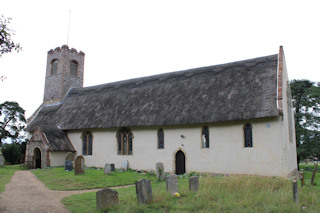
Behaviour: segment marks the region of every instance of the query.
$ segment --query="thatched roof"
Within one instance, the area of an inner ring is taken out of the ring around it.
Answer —
[[[50,145],[50,151],[69,151],[74,152],[75,150],[72,144],[67,136],[66,132],[63,131],[58,129],[58,128],[51,126],[43,125],[42,124],[41,129],[45,135]]]
[[[63,130],[99,128],[146,126],[155,126],[178,125],[221,122],[278,116],[279,112],[276,105],[277,77],[278,54],[274,55],[220,65],[199,68],[141,78],[134,79],[90,87],[72,89],[62,103],[52,106],[44,106],[30,124],[27,130],[32,131],[38,126],[43,124],[56,126]]]

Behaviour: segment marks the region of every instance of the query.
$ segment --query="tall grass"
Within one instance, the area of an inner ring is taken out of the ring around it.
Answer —
[[[154,198],[153,202],[147,205],[138,204],[134,187],[118,189],[120,205],[107,210],[111,212],[300,212],[303,208],[303,212],[318,212],[320,205],[319,201],[320,191],[316,188],[309,185],[299,189],[299,194],[300,204],[294,204],[292,196],[292,185],[290,180],[268,177],[244,176],[217,176],[213,177],[200,177],[199,192],[189,192],[187,178],[179,179],[179,192],[181,196],[177,198],[166,192],[165,182],[153,183],[152,188]],[[87,193],[79,195],[73,195],[63,199],[63,202],[71,212],[97,212],[96,205],[95,193]]]

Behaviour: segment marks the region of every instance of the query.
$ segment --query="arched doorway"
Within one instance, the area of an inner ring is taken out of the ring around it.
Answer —
[[[180,149],[176,154],[175,158],[176,168],[176,173],[177,175],[184,174],[185,172],[185,155]]]
[[[39,148],[37,146],[35,149],[34,147],[33,155],[34,153],[34,158],[33,167],[36,168],[41,168],[41,152]]]

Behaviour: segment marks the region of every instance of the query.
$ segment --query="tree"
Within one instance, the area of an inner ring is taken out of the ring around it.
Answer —
[[[16,102],[12,102],[6,101],[0,105],[0,119],[1,117],[0,124],[0,146],[5,139],[10,138],[15,141],[21,139],[21,132],[22,134],[25,127],[26,122],[25,115],[25,110],[19,106],[20,105]]]
[[[320,83],[314,83],[308,80],[294,80],[290,82],[293,104],[295,114],[295,118],[296,138],[297,146],[298,162],[305,159],[309,159],[320,158]]]
[[[21,150],[21,145],[17,143],[10,143],[12,144],[5,143],[2,148],[2,152],[4,157],[7,163],[8,162],[12,164],[15,164],[20,162]]]
[[[2,14],[0,17],[0,58],[4,53],[8,53],[12,51],[13,49],[17,51],[18,52],[22,49],[19,43],[17,44],[13,42],[11,36],[14,35],[14,31],[7,26],[10,24],[11,18],[5,18]]]

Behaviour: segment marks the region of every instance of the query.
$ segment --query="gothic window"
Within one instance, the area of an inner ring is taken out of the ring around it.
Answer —
[[[163,129],[159,129],[158,132],[158,149],[164,149],[164,133]]]
[[[132,146],[133,136],[132,131],[128,128],[123,128],[119,130],[117,134],[118,152],[119,155],[132,155]]]
[[[56,59],[54,59],[51,63],[51,75],[56,75],[57,73],[58,64],[58,60]]]
[[[71,61],[70,66],[70,74],[74,76],[77,76],[78,68],[78,63],[75,61]]]
[[[209,130],[207,126],[206,126],[202,128],[202,133],[201,138],[202,148],[209,148]]]
[[[251,147],[253,146],[252,141],[252,125],[250,123],[246,123],[248,124],[245,124],[243,129],[244,131],[244,147]]]
[[[83,155],[92,155],[92,149],[93,141],[93,137],[91,132],[84,132],[82,135],[82,139],[83,151]]]

